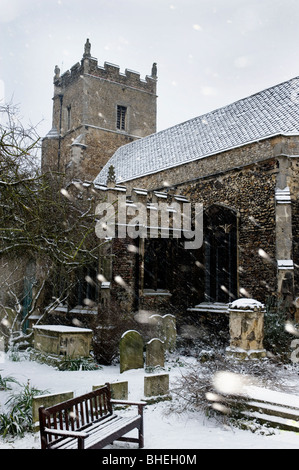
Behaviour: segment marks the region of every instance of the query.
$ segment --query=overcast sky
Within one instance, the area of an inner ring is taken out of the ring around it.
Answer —
[[[106,61],[119,65],[122,73],[126,68],[140,72],[142,78],[150,74],[153,61],[158,63],[158,131],[205,113],[299,75],[299,0],[0,0],[0,91],[2,98],[20,105],[25,124],[30,121],[34,124],[42,122],[37,129],[43,137],[51,128],[54,66],[58,65],[63,73],[82,58],[86,38],[90,39],[92,56],[98,59],[99,66]]]

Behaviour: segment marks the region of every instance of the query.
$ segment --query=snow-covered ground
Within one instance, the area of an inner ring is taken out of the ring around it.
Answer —
[[[261,449],[292,449],[299,448],[299,434],[278,430],[272,435],[266,435],[243,430],[222,424],[206,417],[199,412],[169,413],[170,401],[145,406],[145,449]],[[139,400],[144,398],[143,391],[145,373],[143,369],[132,370],[120,374],[118,365],[104,367],[100,370],[92,371],[58,371],[52,367],[24,359],[18,362],[13,362],[5,356],[0,365],[0,373],[2,377],[12,376],[21,383],[26,383],[29,379],[31,385],[39,389],[47,390],[51,393],[67,391],[73,391],[77,395],[90,391],[93,385],[99,385],[106,382],[129,381],[129,400]],[[39,435],[28,434],[22,438],[0,438],[0,449],[40,449]],[[189,364],[194,363],[195,358],[181,358],[180,361],[168,362],[166,370],[170,377],[170,388],[185,371]],[[299,377],[297,369],[283,370],[282,366],[282,372],[286,385],[289,385],[295,395],[299,396]],[[0,412],[4,412],[8,393],[0,390]],[[136,448],[134,444],[114,443],[113,449]],[[172,407],[177,399],[173,396]],[[185,361],[184,367],[181,362]]]

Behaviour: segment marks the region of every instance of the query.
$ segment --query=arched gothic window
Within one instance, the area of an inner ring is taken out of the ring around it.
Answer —
[[[213,205],[205,212],[204,219],[204,247],[205,269],[205,296],[207,301],[226,303],[231,301],[237,297],[237,216],[236,212],[229,208],[219,205]]]

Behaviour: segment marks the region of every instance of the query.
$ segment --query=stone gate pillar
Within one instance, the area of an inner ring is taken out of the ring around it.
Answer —
[[[264,316],[265,308],[263,304],[253,299],[242,298],[235,301],[230,304],[228,309],[229,317],[230,339],[230,345],[227,349],[227,354],[241,359],[258,358],[266,357],[266,352],[263,346],[264,330]]]

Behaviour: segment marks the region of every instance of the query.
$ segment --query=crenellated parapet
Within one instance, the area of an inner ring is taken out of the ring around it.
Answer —
[[[89,75],[95,78],[111,81],[127,87],[137,88],[149,93],[156,93],[157,71],[157,65],[155,62],[152,67],[151,75],[147,75],[144,79],[140,77],[140,73],[130,69],[126,69],[122,73],[119,66],[105,61],[103,66],[100,66],[97,59],[92,57],[90,53],[90,44],[88,39],[87,41],[82,60],[76,64],[69,70],[60,75],[60,70],[56,65],[55,69],[54,84],[57,89],[62,89],[68,87],[72,82],[85,75]]]
[[[54,70],[54,85],[52,126],[50,131],[43,140],[42,163],[43,171],[52,170],[65,173],[69,182],[74,178],[84,178],[93,180],[119,147],[156,132],[157,102],[156,88],[157,84],[157,67],[155,62],[152,67],[151,74],[142,79],[139,73],[129,69],[121,72],[119,66],[106,61],[103,66],[99,65],[97,59],[91,56],[91,45],[88,39],[85,44],[83,57],[68,70],[63,73],[57,65]]]

